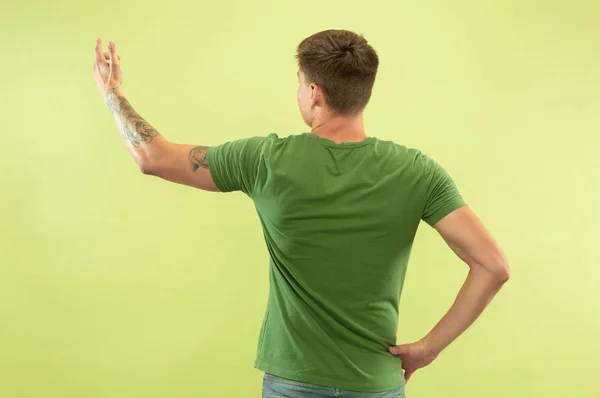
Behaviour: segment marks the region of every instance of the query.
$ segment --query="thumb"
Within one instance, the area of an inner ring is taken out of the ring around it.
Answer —
[[[389,352],[393,354],[394,355],[400,355],[408,353],[408,345],[404,344],[405,345],[401,345],[391,346],[388,348]]]

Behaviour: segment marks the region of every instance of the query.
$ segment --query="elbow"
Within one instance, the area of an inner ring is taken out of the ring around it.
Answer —
[[[496,273],[499,283],[503,284],[507,282],[510,278],[510,268],[508,264],[509,263],[505,263],[500,266],[496,272]]]
[[[496,284],[502,285],[507,282],[510,278],[510,269],[508,261],[502,256],[486,262],[476,263],[470,263],[471,270],[472,270],[481,275],[486,275],[486,277],[491,283]]]
[[[504,258],[502,258],[502,261],[498,262],[497,265],[492,268],[492,272],[494,276],[498,283],[503,284],[507,282],[510,278],[510,269],[508,261]]]
[[[155,175],[155,168],[148,162],[138,162],[138,166],[140,171],[145,175]]]

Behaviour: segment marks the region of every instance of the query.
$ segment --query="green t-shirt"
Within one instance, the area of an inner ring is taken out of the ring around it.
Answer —
[[[255,368],[281,377],[324,386],[364,392],[379,392],[397,388],[404,384],[400,358],[389,353],[388,346],[396,344],[399,302],[412,245],[421,219],[432,225],[465,203],[453,181],[440,165],[420,151],[370,136],[360,142],[338,144],[308,132],[282,138],[275,134],[232,141],[208,149],[208,165],[214,182],[221,192],[241,190],[253,200],[261,222],[270,260],[270,286],[268,303],[258,343]]]

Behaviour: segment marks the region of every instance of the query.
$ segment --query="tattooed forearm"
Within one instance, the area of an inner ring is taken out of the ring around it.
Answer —
[[[209,147],[203,146],[198,146],[191,149],[189,153],[189,159],[192,165],[193,171],[197,171],[200,167],[204,168],[208,168],[208,164],[207,153]]]
[[[148,143],[152,142],[153,138],[160,135],[159,133],[136,112],[126,98],[117,94],[115,89],[110,89],[107,93],[106,102],[118,125],[119,130],[126,141],[130,143],[136,148],[143,143]]]
[[[129,152],[144,174],[148,174],[160,177],[167,180],[194,186],[205,186],[210,190],[215,190],[209,175],[205,172],[196,173],[192,177],[190,170],[195,173],[199,168],[208,169],[208,146],[181,145],[168,142],[147,122],[134,110],[120,88],[109,89],[104,98],[112,114],[126,146]],[[185,152],[188,152],[188,163],[185,159]]]

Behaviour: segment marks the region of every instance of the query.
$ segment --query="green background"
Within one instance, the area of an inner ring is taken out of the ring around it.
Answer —
[[[348,29],[365,35],[380,55],[380,67],[371,102],[365,113],[367,134],[422,149],[448,169],[469,203],[500,242],[511,263],[512,278],[476,324],[446,350],[431,366],[416,373],[407,387],[407,397],[597,397],[600,390],[600,270],[598,250],[600,143],[600,3],[596,1],[303,1],[192,1],[20,2],[9,0],[1,5],[0,190],[0,397],[12,398],[259,397],[263,374],[252,367],[268,291],[268,256],[253,205],[242,193],[222,194],[202,192],[141,174],[128,154],[92,77],[95,38],[116,41],[125,73],[124,91],[137,111],[167,138],[180,143],[215,145],[233,139],[276,132],[282,136],[308,131],[297,110],[295,47],[305,37],[325,29]],[[418,234],[403,294],[398,342],[409,342],[424,336],[450,306],[468,270],[430,227],[423,224]]]

